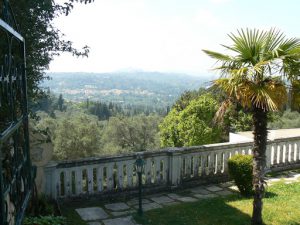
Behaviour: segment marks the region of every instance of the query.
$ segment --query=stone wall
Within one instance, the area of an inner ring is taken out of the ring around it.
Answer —
[[[183,148],[174,148],[164,149],[160,151],[149,151],[115,156],[92,158],[70,161],[52,162],[45,167],[45,171],[46,183],[44,192],[53,198],[69,198],[93,195],[110,195],[124,193],[129,193],[137,189],[137,175],[135,167],[135,162],[138,157],[144,158],[145,163],[143,177],[143,185],[146,190],[154,190],[170,188],[175,188],[192,185],[196,183],[202,183],[223,181],[228,179],[228,170],[227,163],[229,158],[236,154],[251,154],[252,150],[253,142],[244,142],[242,143],[223,143],[189,147]],[[300,137],[276,139],[268,142],[266,153],[266,170],[281,170],[292,168],[300,167]]]
[[[45,135],[30,127],[29,132],[30,130],[30,142],[31,158],[32,164],[36,166],[37,168],[37,172],[35,181],[37,187],[38,193],[41,193],[45,188],[44,186],[46,183],[44,171],[45,166],[51,161],[53,154],[53,146],[48,136]]]

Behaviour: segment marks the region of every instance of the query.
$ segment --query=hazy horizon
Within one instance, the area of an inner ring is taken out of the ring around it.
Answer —
[[[274,27],[281,30],[289,37],[300,37],[300,32],[296,28],[300,16],[298,12],[299,1],[293,0],[286,2],[278,0],[254,1],[222,0],[161,0],[98,0],[93,3],[85,5],[76,4],[73,10],[69,16],[56,19],[54,24],[66,35],[66,39],[73,41],[75,46],[79,48],[87,45],[91,47],[90,57],[77,59],[67,54],[63,54],[59,57],[55,57],[54,61],[50,64],[49,72],[71,72],[80,71],[85,72],[108,73],[131,70],[154,71],[165,73],[183,73],[195,76],[206,74],[214,75],[214,71],[210,71],[215,62],[202,52],[202,48],[218,51],[225,51],[220,44],[227,44],[231,41],[226,34],[233,32],[240,28],[255,28],[267,30]],[[56,2],[64,2],[64,0],[56,0]]]

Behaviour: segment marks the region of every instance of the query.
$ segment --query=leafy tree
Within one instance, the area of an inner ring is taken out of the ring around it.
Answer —
[[[29,96],[33,98],[39,96],[40,90],[38,84],[47,77],[44,71],[48,69],[50,63],[53,59],[53,57],[62,53],[63,52],[68,52],[75,56],[87,56],[89,52],[89,48],[85,46],[80,50],[74,48],[72,42],[63,38],[64,34],[53,25],[53,20],[58,17],[69,14],[73,7],[75,2],[88,3],[92,2],[92,0],[68,0],[63,4],[59,4],[52,0],[45,0],[41,1],[31,0],[10,0],[10,1],[17,23],[20,32],[26,40],[26,58]]]
[[[224,91],[227,95],[227,99],[219,110],[219,117],[226,112],[226,108],[234,102],[238,102],[242,106],[251,112],[254,130],[253,163],[253,180],[254,198],[253,205],[252,224],[263,224],[262,215],[262,208],[263,204],[262,200],[264,192],[264,177],[266,162],[267,128],[267,112],[279,110],[287,101],[287,93],[285,84],[282,77],[292,80],[298,76],[300,71],[300,40],[296,38],[287,39],[281,32],[274,29],[267,31],[252,30],[248,29],[246,30],[240,29],[237,34],[230,33],[229,37],[234,43],[230,46],[223,46],[234,54],[228,55],[208,50],[204,50],[209,56],[215,59],[221,64],[217,69],[221,71],[224,76],[214,81],[214,86]]]
[[[213,119],[218,107],[218,104],[210,94],[205,94],[195,99],[190,101],[187,105],[182,111],[178,111],[178,108],[174,107],[170,112],[164,119],[160,126],[160,137],[162,147],[174,146],[179,147],[184,146],[188,146],[206,144],[218,142],[220,140],[221,134],[220,127],[213,125]]]
[[[97,119],[93,116],[85,114],[76,114],[63,117],[58,122],[53,134],[54,154],[56,158],[61,159],[75,159],[93,156],[99,152],[100,148],[101,130]]]
[[[103,137],[102,141],[106,150],[108,154],[134,151],[138,151],[153,150],[159,146],[158,141],[158,124],[161,118],[157,116],[153,116],[137,115],[139,116],[127,117],[111,117],[108,122],[103,133]],[[111,149],[114,149],[115,152],[112,152]]]
[[[58,109],[62,112],[64,109],[64,100],[62,94],[60,94],[58,99],[57,106],[58,104]]]
[[[160,143],[161,147],[179,147],[183,146],[182,140],[181,140],[178,127],[179,122],[179,113],[181,113],[175,109],[177,108],[173,108],[163,120],[159,126],[160,138]]]
[[[59,160],[66,159],[75,159],[93,156],[97,154],[100,149],[100,142],[102,130],[100,125],[96,117],[78,112],[74,113],[66,112],[55,111],[56,117],[55,119],[51,117],[46,113],[41,111],[36,113],[38,119],[31,119],[30,121],[35,131],[41,132],[43,134],[48,136],[49,140],[53,143],[54,147],[54,157]]]
[[[275,118],[271,123],[270,122],[268,127],[271,129],[277,129],[296,128],[300,128],[300,113],[296,111],[292,111],[288,110],[286,111],[284,111],[282,115],[275,115]]]
[[[292,81],[291,99],[292,97],[291,102],[291,110],[300,112],[300,81],[299,79]]]

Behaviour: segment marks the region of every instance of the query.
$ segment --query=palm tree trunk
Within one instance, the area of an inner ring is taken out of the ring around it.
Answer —
[[[252,225],[259,225],[263,224],[262,215],[262,210],[263,204],[262,200],[264,193],[264,171],[266,163],[266,154],[267,137],[268,133],[267,128],[267,112],[260,108],[254,107],[253,112],[254,136],[253,159],[253,183],[254,195],[253,208],[252,221]]]

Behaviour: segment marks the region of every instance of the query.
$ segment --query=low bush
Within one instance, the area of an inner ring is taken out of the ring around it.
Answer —
[[[244,196],[250,196],[252,193],[252,176],[253,178],[252,172],[253,168],[252,164],[253,158],[251,155],[235,155],[229,159],[228,164],[229,174],[231,178],[232,178],[239,189],[240,193]]]
[[[66,221],[64,217],[56,216],[43,216],[39,217],[26,217],[24,220],[24,221],[23,225],[62,225],[66,224]]]

